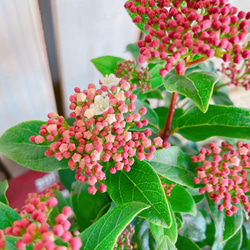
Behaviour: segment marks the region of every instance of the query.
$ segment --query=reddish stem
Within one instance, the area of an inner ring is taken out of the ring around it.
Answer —
[[[178,95],[178,92],[173,92],[172,95],[171,101],[168,114],[164,130],[162,134],[162,138],[164,142],[167,142],[168,138],[169,138],[170,134],[171,125],[175,109],[175,107]]]
[[[173,92],[172,95],[171,101],[167,118],[165,125],[164,132],[163,130],[162,136],[161,136],[164,142],[168,142],[167,141],[170,135],[171,125],[175,109],[176,103],[178,96],[178,92]],[[180,75],[184,75],[186,70],[186,68],[181,72],[176,72],[176,74]]]
[[[187,62],[186,63],[186,67],[190,67],[190,66],[198,64],[207,60],[209,58],[205,56],[203,57],[193,61]]]

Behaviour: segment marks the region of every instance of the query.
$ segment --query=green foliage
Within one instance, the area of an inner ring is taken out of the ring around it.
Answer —
[[[175,185],[171,191],[171,195],[167,198],[171,205],[174,212],[183,212],[188,213],[192,215],[195,215],[197,212],[196,205],[194,200],[190,194],[182,187],[178,185]]]
[[[101,250],[113,250],[116,240],[125,228],[137,214],[148,208],[149,206],[139,202],[133,202],[129,203],[125,203],[114,208],[107,213],[103,216],[97,221],[80,234],[80,237],[82,241],[83,245],[81,249],[88,250],[94,250],[92,249]]]
[[[146,219],[155,224],[160,225],[164,227],[171,227],[172,221],[169,205],[167,201],[159,178],[155,171],[151,168],[149,164],[143,161],[134,160],[135,161],[130,172],[119,171],[115,174],[107,173],[107,179],[106,183],[108,187],[108,192],[113,201],[118,205],[121,205],[128,202],[142,202],[149,205],[150,208],[140,213],[139,216]]]
[[[7,205],[1,202],[0,203],[0,221],[1,221],[0,225],[0,229],[4,229],[12,225],[12,224],[15,220],[19,220],[21,218],[17,212],[13,209],[11,208]]]
[[[85,229],[91,225],[107,212],[110,206],[111,202],[111,201],[107,193],[101,194],[103,193],[97,192],[94,196],[88,193],[88,189],[89,185],[86,183],[82,183],[78,181],[75,181],[72,186],[72,190],[70,195],[72,207],[74,212],[75,213],[78,225],[81,231],[85,230]]]
[[[61,169],[63,170],[59,170],[58,173],[61,183],[65,186],[64,187],[70,191],[71,189],[72,184],[76,181],[75,176],[76,172],[69,169]]]
[[[190,249],[195,250],[200,250],[199,246],[189,239],[185,237],[179,235],[178,238],[176,245],[177,249],[180,250],[185,250],[189,249],[192,250]]]
[[[177,132],[187,139],[194,141],[201,141],[213,136],[218,136],[230,138],[249,140],[250,138],[250,111],[249,109],[233,107],[226,106],[210,105],[208,111],[204,114],[196,107],[191,108],[186,111],[183,115],[178,118],[177,123],[178,124],[174,131]]]
[[[6,180],[2,181],[4,182],[0,182],[0,202],[5,203],[3,204],[9,205],[6,195],[6,192],[8,188],[8,181]]]
[[[187,186],[194,187],[193,179],[195,176],[193,172],[188,169],[186,157],[179,147],[174,146],[167,149],[163,149],[157,150],[154,154],[154,158],[149,163],[156,172],[167,179],[177,183],[181,185]]]
[[[14,126],[9,129],[1,136],[0,141],[0,153],[4,154],[7,157],[19,164],[30,169],[39,171],[48,172],[56,171],[56,170],[68,168],[68,164],[66,159],[59,161],[52,157],[45,157],[45,151],[49,149],[49,142],[45,142],[40,144],[33,143],[29,141],[30,136],[38,135],[41,125],[45,123],[41,121],[27,121]]]
[[[163,66],[160,64],[155,64],[157,65],[152,65],[149,70],[149,75],[153,77],[149,79],[149,81],[151,84],[152,90],[156,89],[157,88],[158,88],[163,85],[163,78],[159,75],[159,71]]]
[[[120,62],[124,62],[124,59],[122,58],[110,56],[104,56],[96,58],[95,58],[91,60],[91,61],[100,73],[104,76],[111,74],[114,74],[114,70],[117,69],[117,63]]]
[[[204,114],[208,109],[209,103],[213,90],[214,85],[218,81],[218,77],[216,74],[209,72],[195,72],[185,76],[177,75],[173,73],[170,73],[163,79],[166,89],[173,92],[178,92],[191,99]]]

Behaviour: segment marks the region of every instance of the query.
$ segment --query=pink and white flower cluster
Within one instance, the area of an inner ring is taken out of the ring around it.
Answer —
[[[56,186],[52,186],[54,187],[48,189],[42,194],[30,194],[27,200],[20,213],[21,219],[13,222],[12,226],[8,227],[4,230],[0,230],[0,249],[4,249],[5,245],[4,236],[6,235],[19,237],[20,239],[15,243],[16,249],[20,250],[24,250],[28,246],[32,245],[34,250],[40,250],[44,249],[49,250],[79,250],[82,245],[80,238],[73,236],[69,230],[71,226],[71,224],[68,218],[72,211],[70,207],[66,206],[63,208],[61,213],[56,216],[55,220],[56,224],[50,227],[47,222],[48,218],[51,211],[58,203],[57,199],[54,197],[55,195]],[[60,239],[63,241],[63,245],[56,244],[56,240]]]
[[[192,161],[201,163],[199,167],[196,168],[197,177],[192,180],[196,185],[201,183],[205,186],[199,189],[200,194],[203,194],[208,191],[209,196],[216,204],[220,203],[217,208],[221,211],[226,210],[226,215],[231,216],[238,211],[236,204],[242,204],[246,212],[250,215],[250,206],[248,197],[246,193],[249,192],[250,185],[247,176],[250,169],[250,145],[238,141],[237,146],[235,150],[233,146],[234,145],[223,142],[221,147],[216,147],[214,143],[209,144],[210,149],[201,148],[199,156],[192,156]]]
[[[188,61],[194,55],[199,55],[204,57],[204,59],[215,56],[222,59],[226,62],[230,61],[238,64],[243,60],[250,58],[250,51],[248,47],[239,44],[244,43],[247,32],[248,34],[250,12],[246,13],[243,11],[237,12],[237,8],[227,3],[227,0],[130,0],[125,3],[125,7],[134,17],[133,22],[144,26],[144,28],[148,33],[144,38],[138,42],[140,49],[139,63],[156,59],[162,59],[165,63],[165,67],[160,70],[160,75],[163,77],[175,67],[177,72],[183,72]]]
[[[229,65],[222,64],[222,68],[220,69],[218,69],[218,71],[224,74],[229,78],[229,82],[226,84],[229,85],[241,86],[243,87],[247,90],[249,90],[250,88],[250,76],[249,78],[250,70],[250,60],[249,60],[244,63],[241,68],[238,68],[236,64],[232,63],[227,64]]]
[[[135,232],[134,228],[133,228],[132,224],[129,224],[119,236],[116,243],[114,250],[121,249],[133,249],[133,245],[131,243],[131,237]]]
[[[153,143],[149,137],[153,134],[150,129],[146,129],[139,132],[133,131],[133,127],[138,129],[142,129],[148,125],[148,120],[143,118],[147,111],[146,107],[141,107],[137,112],[135,103],[138,97],[133,92],[136,88],[135,84],[132,85],[123,79],[120,79],[111,74],[105,77],[100,80],[101,88],[98,90],[94,84],[89,84],[88,88],[82,91],[78,88],[75,88],[75,94],[69,97],[71,102],[70,109],[74,111],[69,115],[75,119],[73,126],[69,126],[63,118],[54,113],[50,113],[48,123],[41,126],[40,135],[31,137],[29,141],[40,143],[47,141],[51,142],[49,150],[45,153],[47,157],[54,156],[57,160],[68,159],[68,167],[73,170],[76,169],[76,179],[83,182],[87,182],[90,186],[88,189],[89,193],[94,194],[97,192],[96,184],[99,183],[99,188],[100,192],[106,192],[107,187],[103,182],[106,178],[102,164],[104,162],[111,162],[110,172],[114,174],[119,170],[129,171],[134,162],[134,156],[141,161],[145,159],[150,160],[153,158],[153,152],[159,147],[169,148],[169,143],[164,143],[160,137],[154,138]]]

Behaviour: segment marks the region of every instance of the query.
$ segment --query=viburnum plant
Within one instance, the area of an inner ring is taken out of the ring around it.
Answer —
[[[20,164],[31,169],[45,172],[58,171],[61,182],[71,193],[65,201],[56,185],[47,189],[41,194],[30,194],[21,211],[10,208],[4,193],[7,188],[7,182],[1,183],[0,208],[0,249],[43,249],[50,250],[106,249],[177,249],[181,250],[210,249],[241,250],[250,248],[248,219],[250,215],[250,177],[250,109],[234,107],[227,91],[227,85],[233,85],[249,89],[250,46],[246,39],[249,27],[250,12],[239,11],[225,0],[130,0],[125,3],[125,7],[134,22],[144,34],[138,43],[126,46],[136,60],[126,60],[122,58],[107,56],[91,59],[102,75],[98,84],[89,84],[87,90],[76,87],[70,98],[70,118],[65,118],[54,112],[50,113],[47,121],[27,121],[10,128],[0,137],[0,152]],[[217,58],[220,68],[216,69],[210,58]]]

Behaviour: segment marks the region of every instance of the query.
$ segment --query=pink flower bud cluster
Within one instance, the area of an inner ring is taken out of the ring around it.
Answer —
[[[163,182],[162,185],[163,188],[167,196],[170,196],[171,194],[171,192],[175,184],[173,183],[168,184]]]
[[[141,67],[138,71],[136,68],[136,63],[135,61],[125,60],[124,63],[117,63],[117,68],[115,71],[116,76],[122,78],[127,81],[130,82],[132,81],[136,83],[139,87],[142,93],[146,93],[144,92],[147,91],[151,90],[152,87],[150,81],[149,83],[149,79],[153,76],[149,75],[148,69],[149,71],[149,68],[147,67]]]
[[[133,249],[133,246],[130,241],[131,235],[135,233],[135,229],[134,231],[132,224],[129,224],[119,236],[116,243],[114,250],[121,249]]]
[[[160,75],[163,77],[175,67],[177,72],[180,73],[184,71],[187,60],[190,60],[189,56],[198,55],[208,58],[215,56],[221,58],[226,62],[230,61],[239,64],[242,60],[250,58],[250,50],[239,44],[245,41],[245,37],[248,32],[250,12],[246,13],[243,11],[237,12],[237,8],[227,3],[227,0],[202,0],[198,1],[184,0],[130,0],[125,3],[125,7],[134,17],[133,22],[144,25],[144,29],[149,33],[144,38],[138,42],[140,49],[140,55],[138,59],[141,63],[161,58],[160,59],[165,62],[165,67],[160,70]]]
[[[102,162],[111,162],[110,172],[113,174],[120,170],[129,171],[134,162],[134,156],[141,161],[145,159],[150,161],[156,148],[169,147],[169,143],[164,143],[160,137],[154,138],[153,142],[148,138],[152,135],[151,130],[147,129],[141,132],[129,131],[130,127],[136,127],[140,129],[148,125],[148,120],[143,118],[147,111],[146,107],[141,107],[137,113],[135,104],[137,97],[133,92],[136,88],[135,84],[132,85],[123,79],[119,79],[111,75],[100,80],[101,88],[97,90],[95,84],[89,84],[88,89],[82,91],[78,88],[75,88],[75,94],[70,97],[70,109],[74,111],[70,115],[75,118],[74,126],[68,126],[63,118],[54,114],[49,114],[49,119],[47,123],[41,126],[40,135],[31,137],[29,141],[40,143],[47,141],[51,142],[50,149],[45,153],[48,157],[53,155],[57,160],[68,159],[68,167],[73,170],[76,169],[76,179],[82,182],[87,182],[90,186],[88,189],[89,193],[94,194],[97,192],[96,184],[99,183],[99,188],[100,192],[106,192],[107,186],[102,182],[107,178],[103,170]]]
[[[222,65],[222,69],[218,69],[218,71],[224,74],[230,79],[228,83],[226,83],[230,86],[232,84],[236,86],[241,86],[245,88],[247,90],[249,90],[250,86],[250,75],[249,77],[250,71],[250,60],[249,60],[239,69],[237,69],[237,65],[232,63],[229,63],[229,65],[225,66],[224,62]]]
[[[79,250],[82,245],[81,241],[79,237],[74,237],[69,230],[71,226],[71,224],[68,218],[72,211],[70,207],[66,206],[62,209],[62,213],[58,214],[55,220],[56,224],[53,226],[49,226],[47,223],[48,218],[51,210],[56,206],[58,202],[54,195],[55,188],[49,189],[44,194],[30,194],[27,200],[20,213],[21,219],[13,222],[12,226],[6,228],[4,232],[0,231],[0,249],[5,245],[1,240],[2,234],[11,236],[15,236],[21,238],[14,244],[18,250],[24,250],[29,245],[33,246],[33,250],[40,250],[44,249],[49,250]],[[61,239],[66,246],[62,245],[58,245],[55,243],[57,239]]]
[[[192,161],[201,163],[201,165],[196,168],[197,177],[192,180],[196,184],[202,184],[205,186],[198,190],[203,195],[206,191],[215,204],[220,203],[217,208],[222,212],[225,208],[227,216],[232,216],[239,209],[234,205],[241,203],[244,207],[245,211],[250,215],[250,209],[249,200],[246,194],[249,190],[249,182],[247,178],[247,175],[250,168],[250,148],[249,144],[244,144],[238,141],[236,149],[230,144],[223,142],[221,147],[216,147],[214,143],[209,144],[209,149],[201,148],[199,156],[192,156]]]

